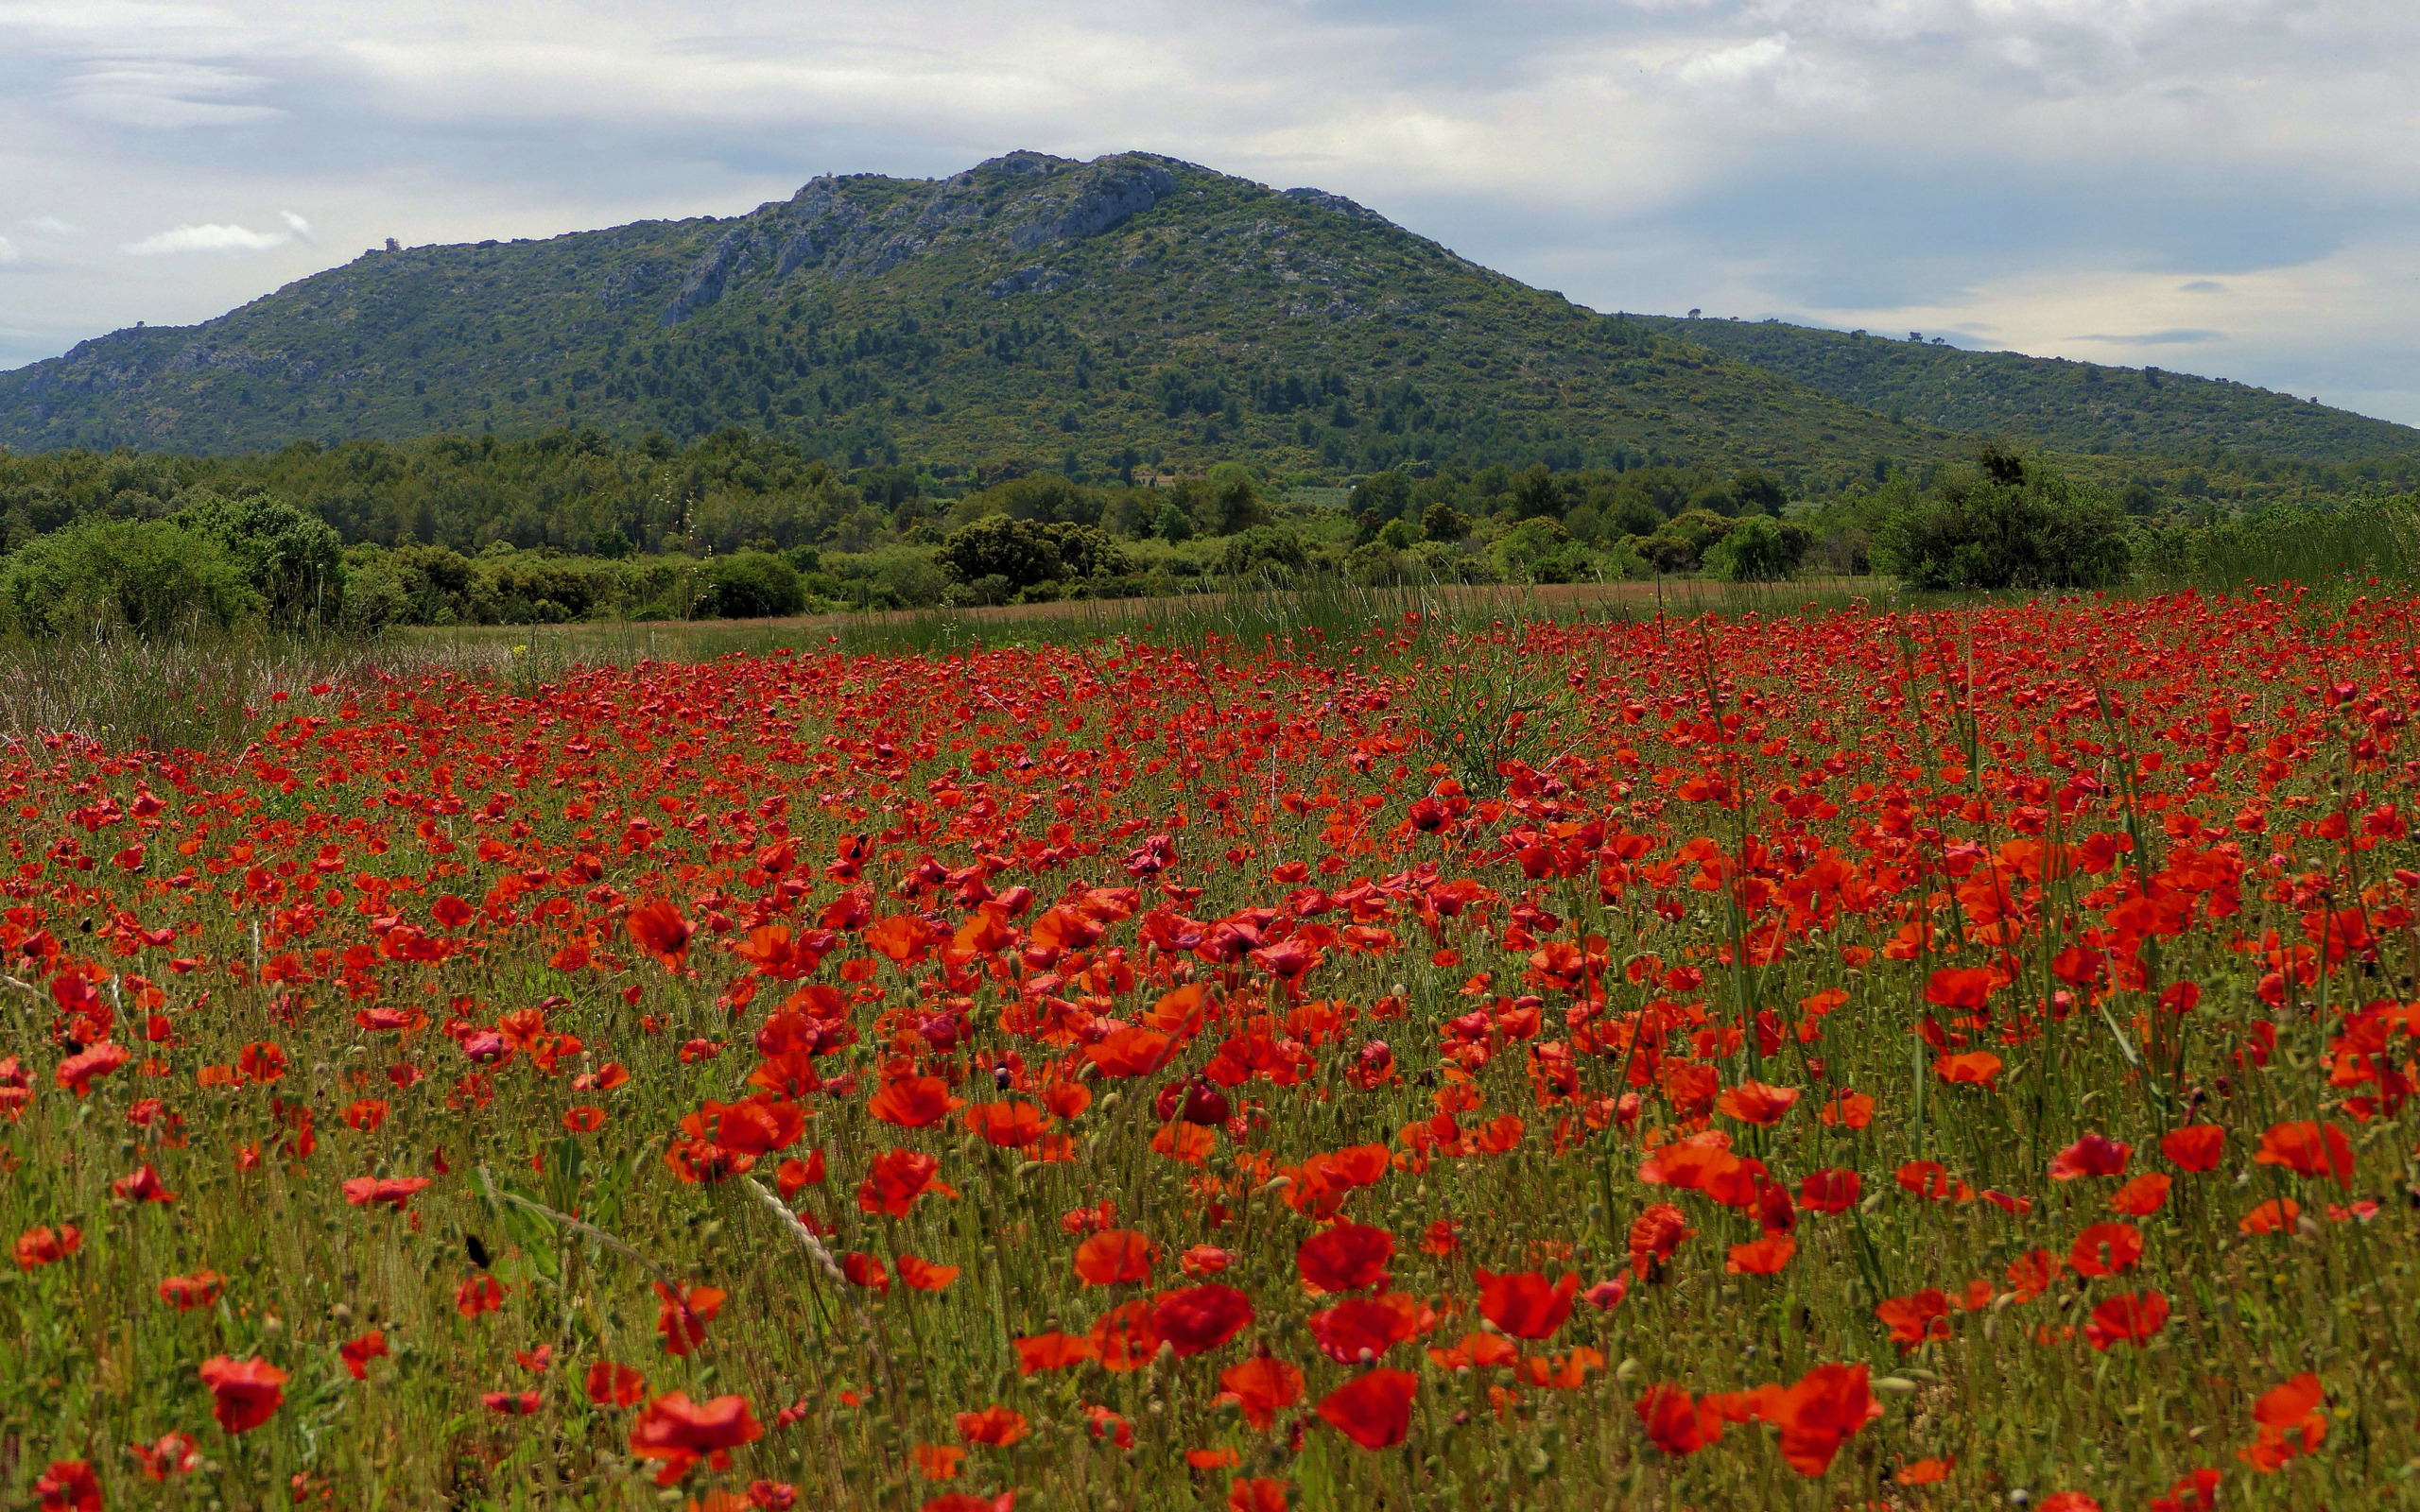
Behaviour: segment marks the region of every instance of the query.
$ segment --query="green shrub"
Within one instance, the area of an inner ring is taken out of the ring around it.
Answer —
[[[242,573],[272,619],[292,625],[309,617],[334,621],[341,616],[345,578],[342,542],[337,531],[319,517],[260,493],[233,498],[199,490],[181,496],[168,524],[216,542]]]
[[[1761,514],[1743,516],[1723,538],[1705,552],[1703,564],[1711,576],[1729,581],[1781,581],[1793,575],[1812,541],[1812,533],[1801,525],[1778,522]]]
[[[1262,576],[1288,581],[1308,570],[1312,558],[1301,537],[1292,530],[1257,524],[1227,538],[1219,557],[1219,569],[1232,577]]]
[[[938,562],[960,583],[971,583],[987,576],[999,576],[1020,589],[1043,582],[1126,573],[1132,567],[1126,553],[1108,535],[1095,527],[1065,523],[1021,520],[1006,515],[992,515],[950,532],[938,551]]]
[[[759,618],[799,613],[804,607],[805,596],[797,570],[781,556],[763,551],[745,551],[712,559],[706,566],[707,592],[699,606],[700,614],[724,618]]]
[[[126,628],[150,637],[225,628],[264,612],[266,602],[250,585],[243,568],[216,540],[166,522],[90,518],[35,539],[0,565],[0,611],[13,627],[37,635]]]
[[[2101,587],[2124,579],[2132,563],[2121,512],[2102,491],[2071,484],[2060,474],[1993,451],[1976,472],[1946,472],[1931,494],[1884,522],[1874,541],[1874,563],[1922,590],[1979,590]]]

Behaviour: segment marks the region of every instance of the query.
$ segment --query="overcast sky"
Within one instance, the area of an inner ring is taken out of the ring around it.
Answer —
[[[394,235],[407,244],[547,234],[645,217],[740,213],[821,171],[938,176],[1018,146],[1077,156],[1153,149],[1285,187],[1309,183],[1353,197],[1467,256],[1598,308],[1786,318],[2236,378],[2416,424],[2420,420],[2420,4],[2412,0],[1604,0],[1593,4],[1399,0],[813,4],[811,0],[0,0],[0,367],[22,365],[123,324],[197,322]]]

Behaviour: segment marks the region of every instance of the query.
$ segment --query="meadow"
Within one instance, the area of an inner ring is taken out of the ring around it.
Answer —
[[[854,622],[777,644],[196,653],[89,694],[72,670],[17,667],[0,940],[0,1480],[12,1505],[183,1507],[1207,1508],[2335,1508],[2394,1504],[2419,1468],[2411,1036],[2420,1030],[2411,815],[2414,600],[2277,590],[1908,607],[1852,602],[1528,608],[1420,598],[1259,599],[1157,620]]]

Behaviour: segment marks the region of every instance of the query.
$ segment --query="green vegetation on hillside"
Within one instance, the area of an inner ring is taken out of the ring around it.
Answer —
[[[738,423],[843,468],[920,458],[964,471],[1014,463],[1092,480],[1184,472],[1234,458],[1278,476],[1339,477],[1400,465],[1759,466],[1804,492],[1828,493],[1882,454],[1925,459],[1955,454],[1957,439],[1825,398],[1772,374],[1494,274],[1338,197],[1270,188],[1166,158],[1132,153],[1084,164],[1019,152],[942,180],[825,178],[742,217],[643,223],[538,241],[372,252],[196,327],[124,330],[0,378],[0,443],[21,449],[273,450],[291,442],[590,428],[627,443],[659,431],[680,444]]]
[[[1835,399],[1900,419],[1972,435],[2007,437],[2026,446],[2062,454],[2131,459],[2098,468],[2120,487],[2204,497],[2231,497],[2234,488],[2260,496],[2299,490],[2336,491],[2360,486],[2420,486],[2420,431],[2224,379],[1957,348],[1944,342],[1814,329],[1780,322],[1631,316],[1635,323],[1763,369]]]

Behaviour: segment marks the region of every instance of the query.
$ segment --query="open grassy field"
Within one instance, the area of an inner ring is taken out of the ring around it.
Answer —
[[[354,649],[251,647],[11,672],[0,979],[0,1483],[11,1506],[1068,1509],[1072,1508],[2346,1508],[2399,1504],[2419,1464],[2411,1037],[2420,1024],[2411,823],[2413,601],[2270,593],[1911,608],[1828,602],[1802,583],[1767,601],[1258,598],[871,624],[596,627]]]

